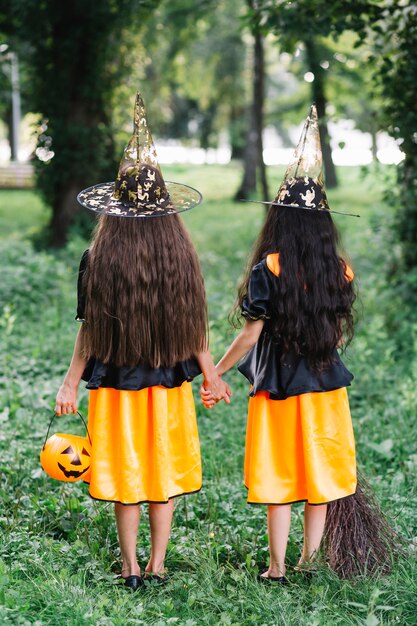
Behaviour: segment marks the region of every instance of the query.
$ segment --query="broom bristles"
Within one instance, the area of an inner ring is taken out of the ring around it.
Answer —
[[[381,510],[370,487],[362,475],[358,475],[357,489],[355,495],[330,503],[328,507],[323,542],[325,557],[331,568],[342,578],[349,578],[362,575],[385,575],[390,573],[395,555],[402,551],[398,535],[391,526]]]

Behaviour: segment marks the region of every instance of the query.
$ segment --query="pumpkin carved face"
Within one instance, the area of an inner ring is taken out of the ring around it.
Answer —
[[[49,438],[41,452],[40,457],[41,466],[48,475],[57,480],[73,482],[82,479],[88,481],[89,477],[91,450],[91,446],[87,437],[83,437],[58,433]]]

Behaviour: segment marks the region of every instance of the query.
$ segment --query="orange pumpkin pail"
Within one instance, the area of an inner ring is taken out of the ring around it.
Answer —
[[[56,414],[53,415],[50,422],[44,444],[40,454],[40,462],[42,467],[47,474],[54,479],[68,482],[72,482],[89,479],[90,470],[91,448],[91,441],[85,421],[81,414],[77,412],[86,427],[87,435],[86,437],[76,435],[57,433],[48,438],[49,431]]]

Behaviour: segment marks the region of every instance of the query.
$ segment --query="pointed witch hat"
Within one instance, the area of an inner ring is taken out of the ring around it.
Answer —
[[[330,210],[326,194],[324,188],[322,171],[323,169],[322,154],[316,105],[313,104],[306,119],[300,139],[277,193],[276,198],[271,202],[259,202],[263,204],[316,211],[339,212]],[[358,217],[360,216],[347,213],[339,213],[345,215]]]
[[[115,182],[97,184],[80,192],[77,197],[80,204],[96,213],[102,213],[122,217],[154,217],[165,216],[188,210],[198,205],[202,199],[200,192],[193,188],[186,185],[173,182],[165,181],[158,163],[157,155],[147,120],[145,107],[140,93],[137,92],[134,113],[134,127],[133,134],[126,147],[121,160],[117,177]]]

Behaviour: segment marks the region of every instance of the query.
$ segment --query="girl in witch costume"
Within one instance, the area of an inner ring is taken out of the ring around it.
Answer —
[[[327,538],[329,562],[342,576],[387,563],[386,549],[392,536],[379,511],[361,491],[357,493],[357,481],[354,438],[346,388],[353,378],[342,362],[337,349],[349,344],[354,332],[352,310],[355,299],[354,273],[339,251],[339,237],[331,216],[321,177],[321,152],[316,109],[314,104],[304,127],[301,139],[275,200],[271,205],[238,294],[238,307],[247,322],[216,367],[221,376],[243,357],[238,369],[251,383],[246,438],[244,475],[250,504],[267,504],[270,559],[269,568],[259,576],[262,581],[287,584],[285,558],[290,525],[292,503],[304,502],[304,544],[296,570],[309,571],[320,546],[327,521],[331,531]],[[201,391],[203,402],[208,408],[217,402],[202,386]],[[353,562],[362,549],[361,562]],[[362,535],[356,550],[357,534]],[[349,531],[354,540],[345,539]]]
[[[77,389],[82,377],[90,390],[88,426],[92,442],[91,471],[88,477],[90,495],[95,499],[114,502],[118,534],[122,558],[121,574],[127,586],[136,589],[144,582],[136,555],[136,544],[141,502],[148,502],[151,534],[151,555],[145,569],[145,577],[154,577],[157,582],[164,581],[164,559],[171,526],[175,496],[199,491],[202,482],[200,453],[194,403],[190,381],[201,372],[217,400],[223,398],[228,402],[229,388],[217,376],[207,345],[207,323],[204,285],[196,253],[178,213],[196,206],[201,200],[200,193],[188,186],[165,182],[160,171],[142,100],[138,93],[135,106],[134,134],[125,150],[116,182],[97,185],[80,193],[78,198],[82,205],[101,215],[91,246],[82,256],[79,275],[77,319],[82,322],[76,341],[72,361],[56,399],[56,414],[75,412]]]

